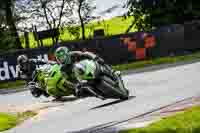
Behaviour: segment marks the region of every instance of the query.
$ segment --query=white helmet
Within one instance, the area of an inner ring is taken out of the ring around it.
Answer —
[[[25,55],[21,55],[19,56],[18,56],[17,60],[17,64],[21,64],[29,62],[28,61],[28,57]]]

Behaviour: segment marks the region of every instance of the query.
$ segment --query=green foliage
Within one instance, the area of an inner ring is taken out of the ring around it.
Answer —
[[[147,16],[143,19],[138,19],[134,20],[137,26],[137,22],[140,28],[142,24],[143,25],[147,27],[148,30],[149,27],[155,27],[163,25],[179,23],[180,24],[187,20],[190,20],[196,17],[200,17],[200,3],[199,1],[189,0],[129,0],[127,4],[127,8],[129,8],[128,16],[129,15],[131,15],[138,18],[137,16]]]
[[[0,47],[0,51],[4,51],[9,49],[16,48],[15,44],[14,46],[15,42],[15,37],[12,36],[10,31],[4,30],[0,30],[0,38],[1,42]]]
[[[17,30],[16,24],[18,20],[17,17],[18,17],[16,13],[15,15],[15,10],[13,10],[14,6],[16,0],[9,0],[5,1],[0,1],[0,38],[1,42],[0,46],[0,50],[4,49],[5,50],[13,48],[22,48],[21,46],[21,42],[20,42]]]
[[[134,0],[132,1],[128,1],[127,6],[128,9],[129,7],[129,10],[127,14],[127,16],[133,16],[134,19],[129,27],[126,32],[129,32],[129,29],[133,27],[139,31],[146,31],[150,30],[152,26],[150,20],[150,15],[148,11],[147,12],[146,8],[143,8],[142,3],[140,0],[138,1],[139,0]]]
[[[80,39],[80,27],[76,26],[69,26],[68,25],[67,30],[71,39],[75,39],[76,40]],[[63,36],[62,35],[62,37],[63,37]],[[65,39],[66,39],[66,38],[65,37]]]
[[[148,126],[149,127],[135,129],[119,132],[122,133],[199,133],[200,131],[200,114],[199,116],[200,110],[200,106],[192,108],[184,112],[178,113],[174,116],[172,116],[168,118],[164,118],[161,120]]]

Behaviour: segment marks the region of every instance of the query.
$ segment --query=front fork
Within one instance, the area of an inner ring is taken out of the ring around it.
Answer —
[[[80,83],[76,88],[79,93],[77,93],[76,91],[76,95],[79,97],[83,96],[82,95],[81,93],[80,95],[81,92],[86,91],[89,93],[90,93],[90,95],[87,96],[91,96],[92,93],[92,96],[94,96],[103,100],[105,100],[105,98],[98,94],[94,91],[93,90],[88,82],[82,82],[84,83]]]

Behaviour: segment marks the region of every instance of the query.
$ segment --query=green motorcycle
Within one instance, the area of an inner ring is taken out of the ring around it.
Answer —
[[[106,64],[102,65],[95,61],[85,59],[75,64],[73,70],[74,73],[76,78],[80,85],[79,86],[78,85],[80,93],[81,91],[85,93],[81,93],[83,94],[86,93],[99,98],[101,99],[105,99],[109,98],[125,100],[129,98],[129,92],[125,87],[120,73],[115,73],[113,72],[111,67],[107,65]]]
[[[29,82],[29,88],[33,88],[31,89],[30,89],[33,96],[35,97],[39,97],[42,95],[46,96],[47,97],[51,95],[52,96],[56,98],[59,98],[63,96],[68,96],[74,93],[73,84],[68,81],[64,78],[63,77],[60,70],[60,65],[56,64],[50,65],[51,64],[46,64],[36,69],[33,75],[33,81],[31,82]],[[32,86],[34,87],[31,87]]]

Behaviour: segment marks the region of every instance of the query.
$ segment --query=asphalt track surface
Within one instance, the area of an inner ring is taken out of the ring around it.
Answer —
[[[92,133],[96,132],[101,133],[104,131],[100,129],[113,123],[117,123],[137,116],[158,108],[168,105],[172,103],[186,99],[190,97],[197,96],[200,94],[200,90],[199,86],[200,82],[200,63],[196,63],[164,69],[151,72],[147,72],[141,73],[131,74],[123,76],[125,84],[130,91],[131,95],[130,99],[126,101],[119,101],[114,99],[104,100],[105,101],[95,98],[90,98],[80,99],[66,98],[64,102],[54,102],[50,101],[51,99],[44,98],[36,99],[31,96],[28,91],[24,92],[17,93],[9,95],[0,95],[0,105],[5,105],[22,106],[37,104],[47,103],[52,106],[43,110],[35,117],[31,119],[26,121],[22,124],[13,129],[5,132],[6,133],[73,133],[88,133]]]

